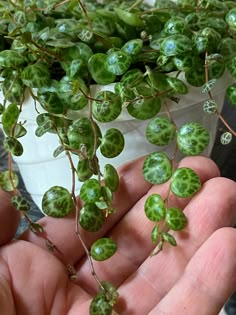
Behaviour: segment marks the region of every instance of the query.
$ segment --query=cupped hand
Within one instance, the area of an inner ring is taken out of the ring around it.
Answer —
[[[115,240],[119,249],[113,257],[103,262],[93,262],[100,280],[107,280],[115,285],[119,293],[119,297],[115,309],[118,314],[127,315],[165,314],[170,315],[217,315],[223,305],[236,288],[236,230],[232,227],[236,220],[236,183],[228,179],[219,177],[218,168],[211,160],[203,157],[196,157],[183,159],[179,165],[193,168],[198,174],[203,184],[202,188],[193,198],[179,199],[170,195],[169,205],[177,205],[183,209],[188,219],[188,225],[183,231],[175,234],[178,246],[174,248],[166,245],[158,255],[150,258],[153,247],[150,237],[153,223],[146,219],[143,208],[147,195],[154,192],[164,197],[168,189],[168,183],[157,186],[152,186],[146,182],[141,175],[142,159],[129,163],[120,168],[120,187],[114,198],[114,203],[117,210],[115,214],[109,217],[104,229],[98,233],[80,232],[88,247],[98,237],[106,235]],[[62,219],[44,218],[39,221],[44,229],[46,238],[50,239],[63,255],[50,253],[45,245],[45,239],[27,231],[17,240],[9,241],[13,237],[20,215],[11,207],[9,194],[0,190],[0,262],[0,315],[89,315],[89,305],[98,288],[90,269],[84,250],[75,232],[74,214]],[[65,264],[73,264],[77,272],[77,280],[74,282],[69,279]]]

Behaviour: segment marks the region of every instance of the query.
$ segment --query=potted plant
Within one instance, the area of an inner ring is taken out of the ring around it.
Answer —
[[[17,162],[24,179],[24,170],[27,160],[31,165],[39,161],[27,187],[36,187],[36,192],[41,187],[37,183],[44,169],[47,176],[44,181],[48,186],[52,177],[55,183],[47,188],[42,197],[42,210],[45,214],[56,218],[66,216],[75,208],[76,232],[91,264],[92,273],[99,283],[100,291],[91,303],[90,314],[110,314],[118,295],[111,283],[99,281],[93,266],[93,259],[100,261],[108,258],[116,252],[117,247],[113,240],[108,238],[98,239],[89,249],[80,232],[81,228],[89,233],[97,232],[105,223],[106,217],[116,215],[112,203],[113,196],[119,186],[119,178],[116,167],[128,160],[148,153],[143,165],[143,177],[152,184],[160,184],[170,180],[170,191],[180,198],[190,197],[200,189],[201,183],[196,173],[189,168],[175,169],[175,165],[181,155],[199,155],[213,144],[218,117],[224,122],[225,130],[221,138],[223,144],[228,144],[235,133],[220,114],[225,92],[231,106],[236,105],[236,88],[233,83],[236,75],[236,4],[232,1],[184,1],[125,1],[48,1],[33,0],[17,1],[0,1],[0,67],[2,102],[0,106],[1,126],[5,134],[4,146],[9,153],[9,169],[0,174],[0,187],[13,192],[12,203],[28,219],[29,202],[19,195],[17,188],[18,179],[11,166],[12,158]],[[177,245],[173,235],[161,228],[161,220],[172,230],[182,230],[188,222],[180,208],[168,208],[168,198],[164,200],[156,194],[147,197],[144,210],[148,219],[155,223],[151,232],[152,240],[158,246],[150,255],[158,253],[166,242]],[[30,228],[43,237],[42,227],[30,221]],[[68,271],[72,279],[76,276],[71,265]],[[76,200],[77,189],[82,203],[81,208]],[[51,169],[56,164],[56,177],[51,176]],[[51,157],[49,164],[41,163]],[[47,242],[47,246],[52,250],[52,244]],[[59,172],[63,174],[61,179],[57,176]],[[112,158],[117,159],[113,165]]]

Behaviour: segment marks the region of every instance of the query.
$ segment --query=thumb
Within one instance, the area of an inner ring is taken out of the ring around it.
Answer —
[[[10,241],[14,236],[21,218],[21,216],[20,212],[15,209],[11,203],[10,199],[12,198],[11,194],[0,189],[0,246]]]

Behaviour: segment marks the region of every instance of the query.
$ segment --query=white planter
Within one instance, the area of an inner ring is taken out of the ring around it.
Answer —
[[[35,120],[36,116],[35,107],[32,100],[28,99],[24,104],[22,113],[20,115],[20,121],[26,121],[25,126],[28,132],[25,136],[19,139],[24,148],[24,154],[19,157],[15,157],[14,159],[18,166],[25,184],[26,188],[39,208],[41,208],[41,201],[43,193],[52,186],[59,185],[66,187],[70,190],[72,181],[71,170],[67,158],[64,153],[55,158],[52,157],[53,152],[58,146],[59,143],[56,135],[52,134],[46,134],[39,138],[35,136],[35,131],[37,127]],[[121,130],[125,138],[125,149],[119,156],[113,159],[108,159],[101,156],[98,149],[98,156],[100,161],[101,171],[106,163],[110,163],[117,167],[129,161],[138,157],[157,150],[164,152],[171,156],[173,148],[159,147],[147,143],[145,136],[145,131],[148,121],[138,121],[129,116],[127,112],[123,112],[119,120],[109,123],[99,124],[102,132],[111,127]],[[217,115],[208,115],[203,112],[202,108],[206,95],[201,93],[202,88],[197,88],[191,87],[191,93],[181,96],[181,100],[178,104],[171,102],[168,104],[175,122],[179,126],[188,121],[193,121],[201,123],[209,130],[212,141],[203,154],[209,155],[211,151],[216,131],[217,123]],[[213,90],[214,97],[219,106],[218,110],[220,111],[224,101],[225,88],[233,81],[230,76],[224,75],[224,77],[218,81]],[[81,183],[76,182],[76,191],[78,194]],[[166,115],[163,108],[160,115]],[[41,110],[38,104],[36,109]]]

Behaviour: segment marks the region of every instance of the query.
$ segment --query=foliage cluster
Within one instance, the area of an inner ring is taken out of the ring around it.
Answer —
[[[18,179],[11,166],[12,156],[20,156],[25,152],[20,140],[27,132],[24,122],[19,119],[27,92],[34,99],[37,114],[35,137],[42,137],[47,133],[54,133],[58,140],[58,148],[53,152],[54,158],[65,152],[71,165],[73,179],[71,192],[60,186],[51,187],[43,196],[42,204],[43,212],[52,217],[64,217],[76,208],[75,231],[83,245],[91,266],[92,272],[100,288],[90,307],[90,314],[110,314],[118,296],[117,292],[113,285],[97,278],[92,259],[102,261],[114,255],[118,247],[111,238],[98,239],[89,250],[80,233],[81,228],[91,233],[99,231],[104,225],[107,217],[116,214],[112,202],[119,185],[119,176],[114,166],[108,162],[101,170],[97,156],[98,149],[106,159],[121,155],[126,143],[122,131],[109,127],[103,135],[98,125],[119,119],[122,111],[127,111],[130,116],[140,121],[147,120],[146,137],[149,142],[158,146],[165,146],[176,142],[176,149],[172,157],[157,151],[148,155],[143,164],[143,177],[152,184],[161,184],[169,181],[169,192],[165,199],[155,193],[147,198],[144,211],[148,219],[154,222],[151,238],[155,248],[151,255],[158,253],[166,242],[177,245],[172,231],[182,230],[187,225],[187,219],[181,208],[167,206],[170,192],[181,198],[191,197],[200,189],[201,183],[196,173],[190,168],[175,169],[175,157],[178,149],[185,155],[199,155],[210,142],[208,131],[197,122],[187,122],[178,129],[168,109],[168,100],[177,100],[190,91],[187,84],[201,88],[200,93],[205,93],[208,99],[203,105],[203,111],[208,115],[217,115],[225,124],[227,131],[222,134],[222,144],[228,144],[235,133],[220,114],[211,91],[217,80],[227,71],[236,78],[236,1],[204,0],[157,0],[152,6],[141,0],[133,1],[107,0],[99,1],[65,0],[60,2],[53,0],[1,0],[0,5],[0,65],[1,87],[4,98],[0,105],[1,127],[5,134],[4,147],[9,153],[9,169],[0,174],[0,188],[13,192],[12,203],[25,217],[30,209],[29,202],[17,191]],[[236,106],[236,88],[233,83],[226,89],[226,96],[232,106]],[[81,210],[76,202],[74,187],[76,180],[84,182],[79,193],[83,204]],[[93,84],[106,85],[113,84],[114,91],[104,89],[93,96],[90,90]],[[42,226],[30,221],[30,228],[37,234],[42,236]],[[157,116],[162,106],[166,107],[168,116]],[[78,164],[74,165],[71,155],[78,157]],[[76,276],[70,265],[69,272],[72,279]],[[47,246],[53,249],[52,243],[46,239]]]

